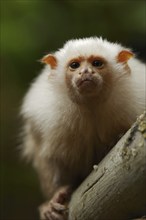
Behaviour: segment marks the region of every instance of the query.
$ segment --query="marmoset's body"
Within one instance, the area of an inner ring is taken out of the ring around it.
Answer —
[[[93,165],[98,163],[111,146],[118,140],[119,136],[126,132],[139,115],[142,113],[145,107],[145,65],[133,57],[133,53],[127,49],[118,44],[114,44],[100,38],[85,38],[87,39],[72,40],[67,42],[63,48],[53,54],[46,55],[41,61],[47,64],[41,74],[33,83],[24,100],[21,111],[24,121],[24,139],[23,154],[32,161],[34,166],[38,172],[44,193],[51,201],[41,209],[41,219],[47,219],[51,220],[56,219],[60,220],[65,219],[64,209],[64,205],[70,192],[70,189],[75,187],[91,172]]]

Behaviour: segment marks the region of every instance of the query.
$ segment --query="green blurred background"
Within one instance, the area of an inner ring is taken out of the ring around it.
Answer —
[[[102,36],[112,41],[116,41],[134,49],[134,51],[144,62],[146,53],[146,40],[145,42],[146,35],[145,16],[146,6],[145,1],[140,0],[122,1],[75,0],[21,0],[17,1],[13,0],[1,0],[1,119],[1,172],[1,211],[0,209],[1,220],[38,220],[37,206],[43,202],[43,198],[40,191],[38,179],[36,174],[32,168],[20,159],[19,152],[17,148],[19,141],[18,135],[20,127],[20,122],[18,114],[22,99],[33,78],[38,74],[42,67],[38,60],[46,53],[55,50],[63,45],[65,41],[71,38],[76,38],[92,36]]]

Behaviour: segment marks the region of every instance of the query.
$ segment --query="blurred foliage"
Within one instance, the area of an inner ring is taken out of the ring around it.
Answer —
[[[92,36],[102,36],[108,40],[120,42],[128,47],[132,47],[139,57],[145,60],[146,43],[145,39],[146,35],[145,14],[146,6],[145,1],[139,0],[115,1],[109,0],[31,0],[1,0],[1,91],[1,116],[0,120],[1,124],[1,212],[1,220],[32,220],[39,219],[35,209],[43,200],[40,191],[37,177],[31,167],[20,161],[20,154],[17,146],[19,145],[18,136],[20,125],[18,114],[22,98],[31,81],[38,73],[42,67],[38,61],[45,54],[55,50],[63,45],[65,41],[71,38],[76,38]]]

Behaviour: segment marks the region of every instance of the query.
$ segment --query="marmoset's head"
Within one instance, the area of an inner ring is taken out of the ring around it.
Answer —
[[[42,62],[49,64],[52,69],[55,70],[53,74],[61,74],[64,76],[67,86],[71,92],[77,95],[86,96],[94,96],[98,95],[111,85],[114,80],[113,79],[119,78],[123,75],[131,73],[127,63],[129,59],[133,56],[133,53],[128,49],[122,47],[121,45],[108,42],[108,41],[101,38],[94,37],[96,38],[88,38],[71,40],[66,43],[62,49],[53,54],[49,54],[42,58]]]

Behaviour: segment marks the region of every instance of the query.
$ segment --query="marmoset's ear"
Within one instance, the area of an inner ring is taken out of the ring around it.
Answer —
[[[57,65],[57,60],[55,56],[51,54],[47,54],[49,55],[44,56],[41,60],[42,63],[49,64],[50,65],[52,69],[56,69],[55,68]]]
[[[130,51],[126,50],[122,50],[118,55],[117,57],[117,61],[122,63],[126,63],[129,59],[133,57],[135,55]]]

